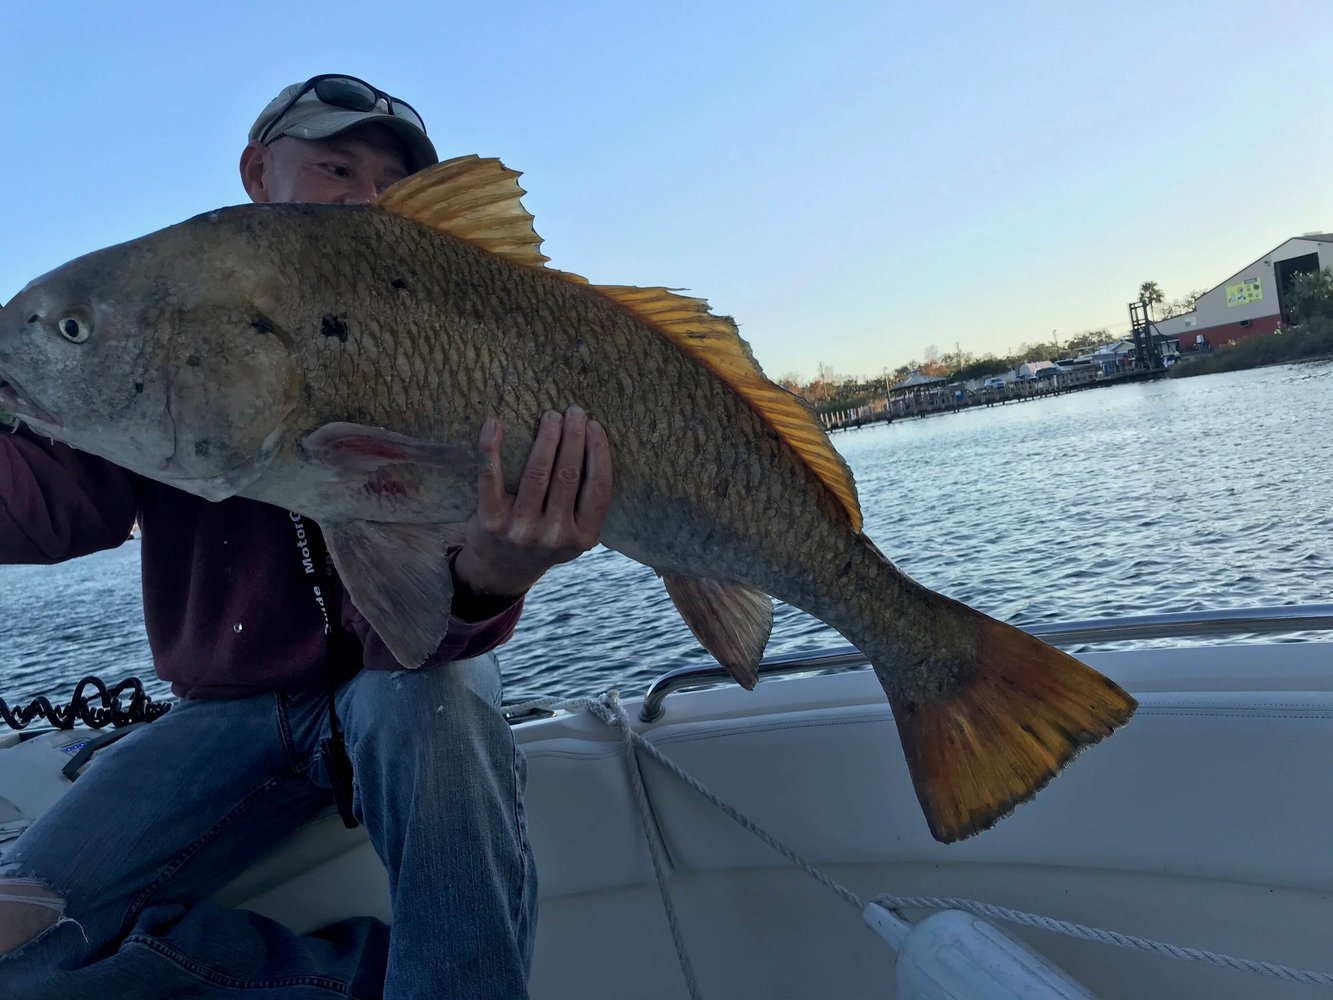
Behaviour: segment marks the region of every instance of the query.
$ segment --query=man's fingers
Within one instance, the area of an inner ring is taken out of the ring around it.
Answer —
[[[609,509],[612,492],[612,472],[609,441],[603,426],[598,421],[588,421],[585,440],[583,477],[577,501],[575,520],[580,533],[589,541],[589,547],[598,539],[605,516]]]
[[[483,424],[479,439],[482,462],[478,477],[478,512],[485,523],[493,526],[496,520],[504,515],[506,500],[503,471],[500,457],[503,432],[500,422],[494,418],[488,418]]]
[[[585,462],[585,440],[588,420],[585,411],[576,406],[571,406],[565,413],[561,437],[546,500],[546,511],[548,526],[560,530],[573,524],[575,504],[583,475]]]
[[[516,526],[522,525],[525,533],[541,518],[551,477],[556,454],[559,446],[564,419],[557,411],[548,411],[540,419],[537,434],[525,465],[512,509],[512,518]]]

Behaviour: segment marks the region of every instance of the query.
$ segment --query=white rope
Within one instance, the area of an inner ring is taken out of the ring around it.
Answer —
[[[613,691],[605,695],[602,701],[588,701],[589,710],[613,729],[620,729],[625,736],[626,758],[640,818],[649,847],[656,878],[681,969],[692,1000],[701,1000],[701,994],[669,891],[664,848],[657,825],[653,817],[643,780],[640,762],[635,750],[635,733],[619,700],[617,692]]]
[[[669,889],[665,851],[646,791],[638,756],[635,752],[636,740],[642,745],[642,739],[634,730],[619,699],[618,692],[613,690],[606,693],[599,699],[583,697],[563,699],[545,697],[503,707],[505,716],[516,718],[535,712],[586,710],[622,735],[625,747],[627,766],[642,826],[648,846],[660,894],[675,947],[679,964],[692,1000],[702,1000],[700,991]]]
[[[654,866],[680,961],[693,997],[698,1000],[697,988],[668,893],[665,873],[658,856],[657,833],[634,749],[641,749],[697,793],[774,850],[856,908],[859,913],[865,909],[866,901],[800,856],[671,761],[634,729],[616,691],[611,691],[599,698],[539,699],[506,708],[506,713],[517,717],[532,711],[586,710],[623,735],[630,763],[630,770],[641,819],[652,850]],[[872,901],[889,909],[913,908],[956,909],[1079,938],[1296,982],[1333,987],[1333,975],[1274,963],[1240,958],[1206,950],[1185,947],[1056,919],[966,898],[879,895]]]
[[[1148,951],[1180,959],[1200,962],[1296,982],[1333,987],[1333,975],[1266,962],[1238,958],[1206,950],[1180,946],[1061,920],[973,900],[947,897],[910,897],[882,895],[872,901],[891,910],[903,908],[958,909],[993,918],[1064,934],[1073,937],[1128,948]]]

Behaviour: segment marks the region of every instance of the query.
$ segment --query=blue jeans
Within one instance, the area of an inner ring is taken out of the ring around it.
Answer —
[[[337,690],[336,703],[354,773],[353,805],[389,875],[393,929],[370,917],[346,920],[304,937],[268,918],[206,901],[260,855],[332,801],[318,746],[329,730],[326,693],[261,695],[241,699],[188,701],[101,752],[69,791],[0,857],[0,895],[7,879],[40,883],[65,901],[65,918],[0,960],[0,998],[172,998],[231,996],[251,1000],[326,998],[525,998],[536,913],[536,877],[523,813],[524,761],[500,712],[500,676],[496,657],[491,654],[422,671],[362,671]]]

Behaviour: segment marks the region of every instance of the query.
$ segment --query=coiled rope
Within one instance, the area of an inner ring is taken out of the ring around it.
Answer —
[[[686,984],[693,1000],[701,997],[670,896],[664,854],[645,789],[636,750],[644,752],[723,813],[862,913],[868,902],[813,865],[675,764],[634,729],[616,691],[610,691],[598,698],[538,699],[504,707],[505,714],[515,718],[534,712],[587,711],[620,734],[627,750],[627,763],[641,821],[650,850],[657,881]],[[950,897],[899,896],[884,894],[870,901],[893,911],[908,908],[953,909],[1088,940],[1300,983],[1333,987],[1333,975],[1269,962],[1239,958],[1207,950],[1186,947],[1057,919],[970,899]]]

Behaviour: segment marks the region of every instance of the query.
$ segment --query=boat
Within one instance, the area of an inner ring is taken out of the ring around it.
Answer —
[[[508,708],[529,764],[527,814],[542,887],[531,992],[539,1000],[959,997],[1039,996],[1289,998],[1324,996],[1333,982],[1333,653],[1333,605],[1305,605],[1101,619],[1028,628],[1118,681],[1141,705],[1127,726],[1071,763],[1048,787],[990,830],[952,846],[938,843],[927,832],[880,686],[861,655],[850,647],[767,659],[753,693],[731,685],[722,669],[690,668],[664,676],[639,698],[593,697],[563,702],[528,698]],[[332,811],[309,823],[221,892],[217,901],[262,912],[304,933],[356,913],[390,919],[386,876],[362,829],[348,831]],[[81,728],[0,734],[0,843],[17,833],[69,788],[71,763],[106,733]]]

